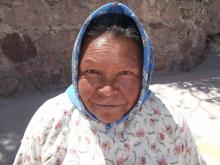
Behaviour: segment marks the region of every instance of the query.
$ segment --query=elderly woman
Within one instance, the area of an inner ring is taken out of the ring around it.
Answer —
[[[82,27],[75,43],[73,51],[72,71],[72,85],[62,94],[49,100],[39,108],[31,120],[26,130],[19,150],[15,159],[14,164],[25,164],[29,165],[34,164],[56,165],[63,164],[97,165],[128,164],[137,165],[141,164],[158,165],[178,164],[185,165],[189,164],[194,165],[200,165],[201,161],[191,134],[186,124],[179,114],[174,110],[167,107],[148,89],[152,73],[153,63],[153,53],[150,40],[138,19],[130,9],[124,5],[119,3],[111,3],[101,7],[91,14]]]

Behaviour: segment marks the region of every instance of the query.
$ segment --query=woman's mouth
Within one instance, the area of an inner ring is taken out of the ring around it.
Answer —
[[[120,106],[121,105],[105,105],[97,104],[98,106],[105,107],[111,107],[112,108]]]
[[[102,110],[111,110],[119,107],[123,105],[124,104],[103,104],[97,103],[92,101],[92,103],[96,105],[97,107],[102,108],[104,109]]]

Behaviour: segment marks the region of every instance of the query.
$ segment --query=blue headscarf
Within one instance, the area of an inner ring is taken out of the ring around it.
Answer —
[[[86,115],[92,119],[98,122],[100,122],[94,115],[89,112],[83,104],[79,94],[78,87],[77,88],[78,81],[79,59],[81,43],[86,30],[92,20],[101,15],[105,13],[116,13],[128,16],[132,18],[136,24],[140,33],[143,43],[143,68],[142,83],[142,87],[140,95],[138,100],[136,104],[129,113],[119,120],[114,123],[109,124],[112,125],[118,124],[122,122],[131,118],[148,98],[152,92],[149,90],[149,86],[151,79],[153,68],[154,63],[153,58],[153,50],[151,42],[146,32],[145,31],[143,26],[132,10],[123,4],[115,2],[112,3],[109,3],[103,6],[102,6],[93,12],[86,20],[82,26],[80,31],[76,39],[73,50],[72,55],[72,83],[68,88],[66,91],[70,99],[75,107],[82,113]]]

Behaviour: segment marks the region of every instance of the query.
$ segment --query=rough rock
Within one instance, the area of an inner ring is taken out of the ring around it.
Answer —
[[[0,82],[1,80],[0,87],[0,96],[9,96],[15,93],[16,91],[17,93],[17,89],[19,85],[19,78],[18,78],[16,73],[16,76],[13,72],[13,70],[9,70],[8,68],[4,68],[4,70],[0,70]]]
[[[35,57],[37,53],[36,48],[31,40],[29,36],[25,35],[22,37],[17,33],[13,33],[11,34],[7,34],[2,40],[1,49],[2,47],[3,52],[5,55],[7,57],[12,61],[16,63],[20,62],[25,61],[27,60]]]
[[[41,90],[43,89],[64,88],[71,83],[71,53],[75,38],[83,22],[90,13],[98,7],[110,1],[108,0],[87,0],[83,1],[79,0],[68,0],[64,1],[58,0],[0,0],[0,91],[0,95],[9,95],[18,92]],[[161,72],[184,71],[189,71],[205,59],[204,54],[207,44],[211,40],[215,40],[220,33],[220,15],[219,11],[220,5],[220,1],[216,0],[133,0],[119,0],[118,2],[124,3],[131,7],[141,20],[145,28],[152,40],[155,51],[155,70]]]

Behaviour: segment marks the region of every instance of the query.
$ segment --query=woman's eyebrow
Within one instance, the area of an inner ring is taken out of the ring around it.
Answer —
[[[84,65],[87,64],[85,65],[95,64],[99,61],[91,58],[86,58],[88,59],[84,59],[82,64]]]

